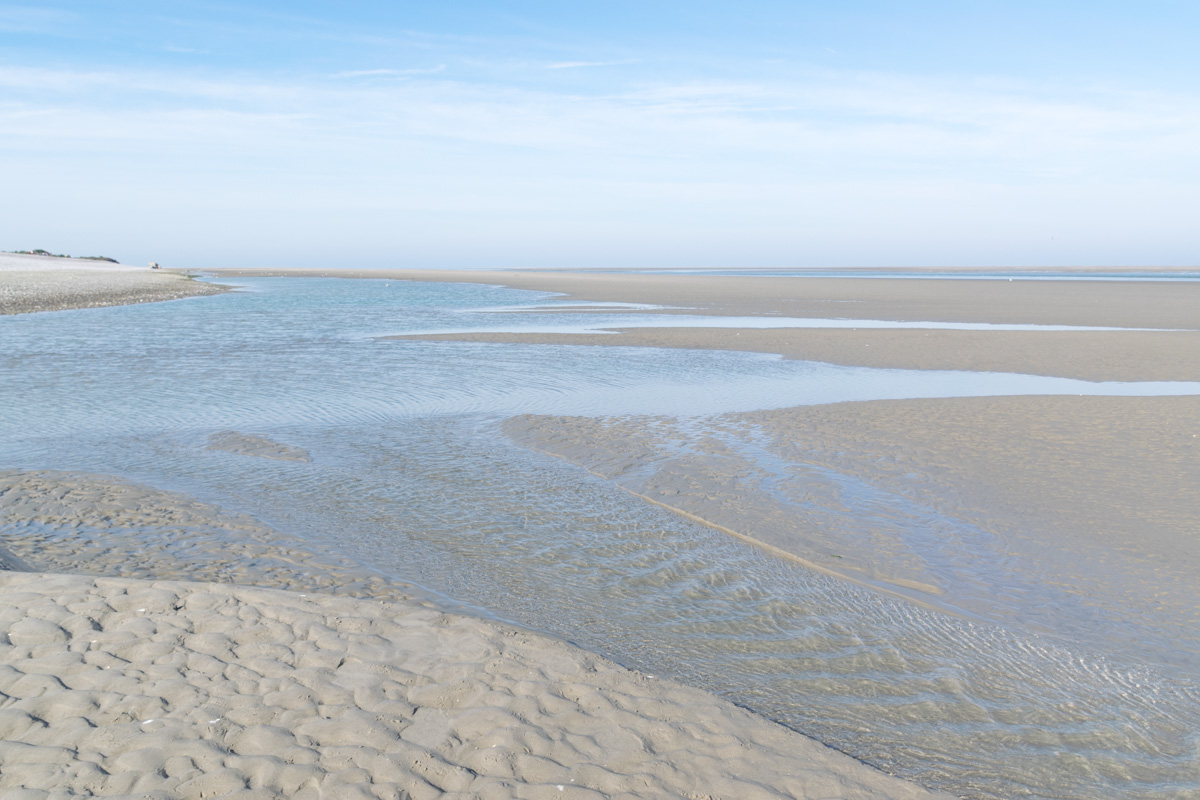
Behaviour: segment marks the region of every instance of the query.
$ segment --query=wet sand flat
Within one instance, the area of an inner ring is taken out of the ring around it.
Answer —
[[[474,282],[565,294],[564,300],[639,303],[674,307],[643,314],[695,313],[718,316],[761,316],[910,321],[1025,324],[1167,329],[1147,331],[1014,331],[840,329],[643,328],[622,330],[621,334],[487,333],[441,335],[421,338],[476,341],[692,348],[777,353],[786,357],[849,365],[888,368],[979,370],[1061,376],[1090,380],[1200,380],[1200,282],[963,280],[851,278],[800,278],[487,271],[344,270],[221,270],[222,275],[334,276],[402,280]]]
[[[561,642],[445,610],[391,582],[272,532],[254,520],[217,511],[189,499],[101,476],[23,471],[2,475],[0,509],[9,514],[1,563],[31,572],[0,574],[10,635],[1,648],[6,733],[0,773],[35,787],[169,798],[249,791],[248,796],[314,796],[337,785],[360,797],[433,796],[921,797],[925,793],[707,695],[627,671]],[[1197,621],[1180,588],[1195,585],[1194,512],[1188,499],[1195,484],[1195,398],[984,398],[964,400],[853,403],[706,418],[687,430],[678,419],[529,417],[512,420],[508,434],[528,446],[561,456],[666,506],[802,557],[833,572],[937,606],[982,597],[997,584],[961,565],[993,555],[1017,582],[1003,587],[1005,608],[1018,610],[1043,581],[1089,600],[1110,592],[1100,616],[1123,604],[1137,612],[1113,620],[1149,619],[1155,659]],[[1105,286],[1076,283],[1035,312],[962,282],[837,280],[818,291],[792,279],[782,279],[816,317],[844,316],[823,306],[870,304],[859,319],[947,319],[1112,325],[1116,316],[1139,327],[1196,326],[1183,302],[1149,285],[1133,284],[1124,301]],[[1002,346],[999,363],[1054,374],[1089,353],[1089,369],[1132,381],[1150,373],[1177,380],[1192,374],[1190,333],[1074,332],[1071,349]],[[667,303],[671,293],[715,314],[779,314],[783,299],[750,278],[727,283],[650,281],[627,291],[624,276],[549,277],[514,272],[523,287],[563,292],[574,280],[580,300]],[[942,562],[906,548],[894,528],[864,526],[858,496],[843,494],[842,477],[983,532]],[[998,333],[955,331],[893,352],[900,362],[924,354],[976,365]],[[253,434],[223,431],[208,447],[266,459],[304,455]],[[831,512],[812,541],[773,526],[805,504]],[[743,330],[686,331],[672,346],[742,349]],[[508,283],[496,273],[386,273],[358,276]],[[763,342],[764,351],[810,359],[813,345],[786,338]],[[850,331],[820,331],[853,364]],[[1021,613],[1021,624],[1053,628],[1054,619]],[[918,295],[932,283],[957,283],[934,291],[948,306]],[[1126,337],[1154,337],[1161,357],[1138,358],[1153,347]],[[975,349],[961,347],[960,333],[979,334]],[[608,336],[600,344],[633,344],[627,336]],[[855,522],[840,529],[829,522],[840,513]],[[884,342],[903,331],[873,331]],[[140,738],[144,722],[161,736]]]
[[[12,314],[99,307],[161,301],[222,293],[225,288],[191,280],[181,273],[90,260],[2,253],[0,257],[0,314]]]
[[[1200,666],[1199,619],[1193,589],[1200,581],[1200,514],[1193,498],[1200,479],[1200,398],[1008,397],[865,402],[724,415],[699,421],[650,418],[517,417],[505,429],[520,443],[579,465],[652,502],[672,508],[829,573],[936,608],[1071,637],[1090,630],[1090,642],[1160,662]]]
[[[1200,653],[1192,588],[1200,582],[1200,514],[1193,498],[1200,481],[1200,407],[1196,398],[1008,397],[850,403],[733,415],[678,426],[660,419],[517,418],[506,427],[517,441],[585,467],[650,500],[801,559],[812,566],[937,606],[1057,633],[1110,627],[1113,643],[1135,652],[1144,638],[1156,661],[1195,664]],[[564,293],[570,300],[686,306],[707,314],[848,317],[867,319],[1015,323],[1184,329],[1173,331],[1020,331],[633,329],[619,335],[477,334],[430,338],[751,350],[852,365],[1004,371],[1101,380],[1197,380],[1200,366],[1200,282],[845,279],[537,273],[381,273],[358,276],[469,281]],[[914,541],[921,531],[955,532],[956,541]]]

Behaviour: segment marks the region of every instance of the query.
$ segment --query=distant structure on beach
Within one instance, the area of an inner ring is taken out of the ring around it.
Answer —
[[[148,264],[149,265],[151,269],[159,269],[160,267],[158,263],[153,261]]]

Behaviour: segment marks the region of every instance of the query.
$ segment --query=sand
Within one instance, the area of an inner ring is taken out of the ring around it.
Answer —
[[[222,293],[226,288],[192,280],[184,273],[168,270],[160,270],[82,259],[0,253],[0,314],[13,314],[153,302]]]
[[[229,512],[178,493],[162,491],[109,476],[42,470],[1,470],[0,479],[0,545],[30,571],[83,573],[100,576],[203,581],[264,586],[307,592],[324,592],[363,598],[414,599],[420,595],[416,587],[389,579],[337,554],[316,550],[308,542],[272,529],[246,514]]]
[[[676,797],[921,798],[935,796],[703,692],[632,671],[551,637],[437,608],[374,576],[354,578],[354,565],[333,563],[277,536],[268,552],[238,551],[239,540],[252,550],[273,534],[254,521],[177,495],[101,476],[43,472],[7,472],[0,490],[1,529],[8,544],[59,565],[74,559],[77,575],[0,571],[0,788],[7,799],[98,795],[129,798]],[[95,577],[96,572],[186,573],[190,568],[211,582]],[[311,584],[360,597],[225,583],[230,579],[296,587]],[[243,561],[257,576],[221,571]],[[155,551],[129,561],[149,541],[162,541]]]
[[[328,276],[484,283],[563,294],[565,300],[640,303],[667,307],[642,314],[699,313],[720,316],[775,316],[875,320],[994,323],[1171,329],[1151,331],[1022,331],[643,328],[621,330],[621,335],[495,333],[418,337],[443,340],[695,348],[775,353],[791,358],[867,367],[976,370],[1060,376],[1088,380],[1200,380],[1200,282],[921,280],[861,278],[795,278],[498,271],[320,270],[218,270],[221,275]]]
[[[216,432],[210,435],[206,449],[223,451],[246,456],[288,461],[307,462],[311,460],[309,453],[303,449],[275,442],[266,437],[229,430]]]
[[[1200,613],[1194,599],[1200,580],[1200,513],[1194,499],[1200,480],[1200,398],[1008,397],[848,403],[727,415],[701,420],[527,416],[510,419],[505,429],[518,442],[574,463],[653,503],[665,506],[824,572],[943,611],[1059,635],[1093,631],[1092,642],[1157,662],[1200,667]]]
[[[847,403],[696,420],[527,417],[508,422],[509,435],[531,448],[562,457],[642,497],[817,569],[948,612],[1018,623],[1043,632],[1064,632],[1081,620],[1156,660],[1200,665],[1199,619],[1191,594],[1200,581],[1200,513],[1193,498],[1200,481],[1200,402],[1197,398],[1013,397]],[[637,328],[614,335],[534,334],[470,334],[421,338],[746,350],[848,365],[1002,371],[1113,381],[1200,381],[1200,282],[795,278],[520,272],[356,272],[354,276],[483,282],[554,293],[574,301],[642,303],[674,307],[641,313],[646,317],[690,308],[712,315],[802,316],[917,321],[1016,323],[1173,329],[1097,331],[766,330],[702,328]],[[949,539],[935,546],[918,544],[929,530]]]
[[[130,797],[303,796],[916,797],[931,795],[704,693],[630,671],[555,639],[449,610],[427,595],[268,529],[254,519],[106,476],[11,472],[0,475],[1,563],[13,571],[0,574],[6,640],[0,647],[0,786],[8,797],[64,797],[88,793]],[[923,603],[970,608],[971,588],[938,565],[892,549],[887,530],[862,540],[828,526],[806,542],[773,525],[795,501],[835,504],[843,498],[816,480],[793,496],[753,482],[762,464],[732,446],[744,441],[786,464],[831,469],[981,528],[1012,553],[1013,574],[1029,577],[1022,564],[1052,553],[1032,579],[1067,580],[1087,598],[1116,587],[1104,612],[1123,604],[1170,621],[1152,635],[1194,631],[1195,613],[1182,599],[1195,583],[1195,399],[984,398],[851,404],[723,417],[696,434],[686,459],[662,449],[670,421],[525,418],[509,424],[513,437],[623,483],[636,466],[656,468],[638,493],[828,570]],[[946,366],[1120,379],[1197,380],[1199,286],[1193,284],[741,279],[517,273],[388,273],[345,276],[474,281],[568,293],[578,299],[684,305],[711,313],[1184,328],[1184,332],[977,333],[973,332],[646,330],[589,343],[756,350],[868,366]],[[209,442],[250,456],[301,456],[253,434],[231,432]],[[1068,555],[1092,550],[1104,563],[1080,566]],[[1158,599],[1142,592],[1155,579],[1168,588]]]
[[[1106,645],[1165,663],[1200,665],[1199,617],[1191,594],[1200,581],[1200,514],[1193,498],[1200,480],[1200,402],[1196,398],[1012,397],[850,403],[694,420],[532,417],[511,420],[506,429],[518,442],[577,464],[645,498],[824,572],[941,610],[1078,638],[1102,630]],[[1171,330],[1061,331],[793,330],[639,328],[612,335],[538,334],[469,334],[420,338],[615,346],[681,347],[753,351],[848,365],[1017,372],[1110,381],[1200,381],[1200,282],[1106,281],[887,280],[870,278],[792,278],[524,272],[419,273],[359,272],[357,276],[482,282],[562,294],[573,301],[643,303],[673,307],[640,313],[645,316],[694,309],[706,314],[1154,328]],[[943,538],[936,546],[918,543],[930,531]]]

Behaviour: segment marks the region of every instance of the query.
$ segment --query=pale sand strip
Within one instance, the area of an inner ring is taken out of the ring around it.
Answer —
[[[564,293],[571,300],[643,303],[682,307],[647,313],[673,313],[946,322],[975,322],[1178,329],[1182,331],[1018,331],[874,330],[658,328],[625,330],[619,335],[494,333],[423,337],[448,340],[691,348],[776,353],[788,357],[840,364],[892,368],[984,370],[1061,376],[1092,380],[1200,380],[1200,282],[1013,281],[841,278],[784,278],[587,273],[387,270],[367,271],[241,270],[217,272],[232,275],[304,275],[497,284],[522,289]]]
[[[226,288],[189,279],[186,275],[168,270],[154,270],[99,261],[13,254],[0,254],[0,314],[13,314],[153,302],[222,293]]]
[[[102,476],[12,471],[0,474],[0,525],[7,545],[40,567],[92,572],[92,576],[0,571],[0,701],[0,788],[6,798],[47,798],[89,794],[133,798],[450,797],[917,798],[934,796],[706,693],[633,672],[556,639],[436,608],[399,585],[310,550],[254,521],[177,495]],[[158,576],[205,576],[222,583],[156,582]],[[291,587],[291,592],[228,584],[232,580]],[[94,577],[104,573],[143,575],[144,579]]]

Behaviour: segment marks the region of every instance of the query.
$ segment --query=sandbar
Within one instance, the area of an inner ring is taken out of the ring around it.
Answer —
[[[227,288],[193,280],[180,271],[131,266],[96,260],[4,253],[0,253],[0,314],[15,314],[110,306],[162,301],[223,293]]]
[[[436,335],[424,339],[619,346],[675,347],[772,353],[792,358],[858,366],[889,368],[974,370],[1049,375],[1096,381],[1200,380],[1200,281],[983,280],[665,275],[588,272],[405,270],[263,270],[215,270],[213,274],[236,276],[308,276],[481,283],[563,294],[563,300],[638,303],[667,307],[642,314],[700,314],[718,316],[776,316],[876,320],[1001,323],[1162,329],[1115,331],[982,331],[954,330],[666,328],[629,328],[617,336],[600,334],[484,333]]]

